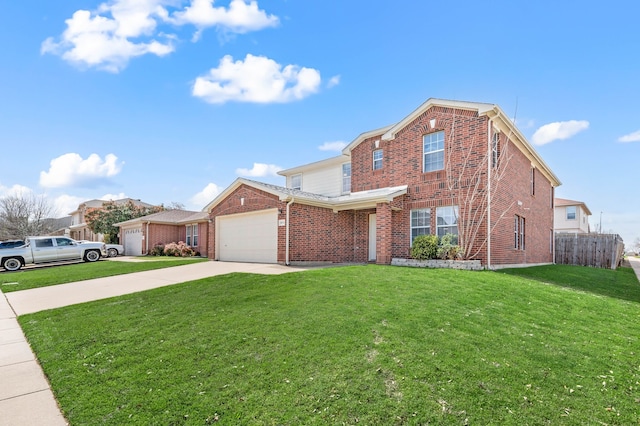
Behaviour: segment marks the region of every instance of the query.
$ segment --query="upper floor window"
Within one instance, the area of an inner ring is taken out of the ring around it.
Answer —
[[[566,209],[566,220],[575,220],[577,211],[576,206],[567,206]]]
[[[429,172],[444,169],[444,131],[434,132],[423,136],[423,152],[424,157],[423,172]]]
[[[494,133],[492,139],[492,167],[495,168],[498,166],[499,150],[499,133]]]
[[[420,235],[428,235],[431,233],[430,224],[431,220],[430,211],[429,207],[424,209],[411,210],[411,244],[413,244],[413,240]]]
[[[301,190],[302,182],[302,174],[295,174],[297,175],[292,175],[290,179],[291,179],[291,187],[292,189]]]
[[[377,170],[382,169],[383,165],[383,151],[382,149],[378,149],[373,151],[373,170]]]
[[[342,164],[342,193],[350,193],[351,191],[351,163],[346,163]]]
[[[531,179],[530,177],[531,183],[531,195],[535,195],[535,175],[536,177],[535,169],[533,166],[531,169]]]
[[[437,232],[438,238],[448,234],[458,235],[458,228],[457,224],[458,220],[458,206],[449,206],[447,207],[439,207],[436,209],[437,221]]]

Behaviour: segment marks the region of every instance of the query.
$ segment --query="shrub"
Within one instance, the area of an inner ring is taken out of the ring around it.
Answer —
[[[447,234],[442,236],[437,251],[437,257],[441,259],[448,260],[453,260],[457,259],[461,256],[460,249],[459,245],[457,245],[458,240],[458,236],[454,234]]]
[[[168,244],[164,246],[164,255],[168,256],[183,257],[190,257],[195,255],[195,251],[191,247],[187,246],[184,242],[181,241],[177,243],[173,242]]]
[[[421,260],[426,260],[435,258],[437,254],[438,244],[438,237],[435,235],[420,235],[415,238],[412,245],[411,250],[411,256],[416,259]]]
[[[160,243],[158,243],[149,251],[149,255],[152,256],[160,256],[164,255],[164,248],[165,248],[164,244]]]

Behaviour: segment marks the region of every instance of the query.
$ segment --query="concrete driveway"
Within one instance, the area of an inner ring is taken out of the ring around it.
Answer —
[[[208,261],[187,265],[90,280],[7,293],[5,296],[17,316],[40,311],[50,309],[142,291],[150,289],[203,278],[235,272],[241,272],[273,275],[301,271],[310,268],[300,268],[275,264],[240,263]],[[108,261],[127,261],[127,258],[116,258]]]
[[[221,262],[209,261],[194,264],[58,285],[14,292],[4,294],[0,292],[0,384],[0,426],[9,425],[45,425],[54,426],[67,424],[59,408],[51,390],[49,384],[18,323],[17,316],[26,314],[150,289],[208,277],[236,272],[263,274],[279,274],[302,271],[310,268],[265,264]],[[116,258],[108,261],[122,261],[133,260],[125,258]]]

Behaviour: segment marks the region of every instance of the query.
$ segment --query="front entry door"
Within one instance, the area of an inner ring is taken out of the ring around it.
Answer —
[[[368,255],[368,261],[376,261],[376,214],[369,214],[369,241],[368,248],[369,246]]]

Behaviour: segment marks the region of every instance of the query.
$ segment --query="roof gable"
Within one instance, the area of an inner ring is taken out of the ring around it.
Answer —
[[[203,209],[207,212],[212,212],[210,211],[243,184],[259,190],[278,196],[280,201],[293,201],[298,203],[326,208],[329,208],[335,211],[374,207],[377,202],[390,202],[397,197],[406,194],[407,190],[407,185],[383,188],[373,190],[354,192],[344,195],[333,197],[321,195],[251,180],[242,178],[238,178],[209,204]]]
[[[124,226],[133,225],[139,223],[175,224],[176,225],[197,222],[203,222],[208,220],[208,214],[205,212],[171,209],[132,219],[114,224],[116,226]]]
[[[494,127],[507,135],[514,144],[551,183],[554,187],[559,186],[561,182],[507,115],[502,110],[499,106],[495,104],[449,100],[430,98],[396,124],[375,130],[362,133],[343,150],[343,154],[350,155],[352,150],[366,139],[379,135],[382,140],[393,140],[398,133],[422,114],[435,106],[458,109],[477,112],[478,116],[486,116],[491,120]]]

